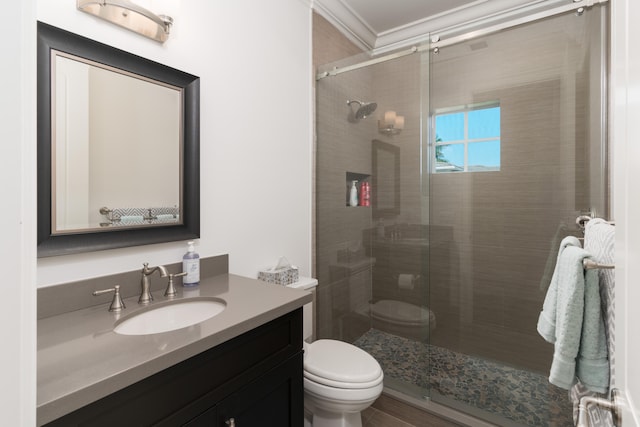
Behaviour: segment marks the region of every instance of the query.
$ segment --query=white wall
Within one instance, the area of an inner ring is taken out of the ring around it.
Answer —
[[[2,11],[7,21],[0,28],[0,49],[3,58],[0,73],[4,86],[0,102],[0,192],[2,204],[0,211],[0,269],[3,273],[0,282],[0,289],[7,298],[0,312],[0,341],[3,349],[0,353],[0,366],[4,367],[0,384],[0,412],[3,426],[30,426],[35,424],[35,367],[36,323],[35,307],[35,185],[36,169],[35,164],[36,108],[35,97],[36,80],[35,57],[35,0],[5,3]]]
[[[616,385],[624,394],[627,401],[623,413],[623,427],[640,426],[640,340],[640,311],[637,306],[640,299],[640,263],[640,223],[637,218],[640,211],[640,194],[636,183],[640,180],[640,168],[637,163],[640,158],[640,128],[637,121],[640,116],[640,53],[635,45],[640,37],[640,27],[636,24],[640,18],[640,3],[636,0],[617,0],[612,2],[612,139],[613,143],[614,215],[616,222],[616,300],[616,334],[615,377]]]
[[[93,66],[90,72],[90,141],[90,184],[88,209],[93,227],[104,221],[104,216],[99,213],[101,206],[113,208],[136,207],[140,208],[180,206],[180,182],[177,178],[180,173],[180,131],[181,95],[178,90],[122,75]],[[124,155],[132,146],[136,147],[135,154]]]
[[[220,2],[201,0],[182,1],[169,40],[162,45],[76,10],[75,0],[37,0],[37,19],[44,22],[201,77],[201,237],[196,248],[202,257],[229,253],[231,273],[255,277],[260,268],[273,264],[281,254],[300,267],[303,276],[311,273],[312,146],[311,131],[312,116],[311,13],[308,2],[299,0],[239,0]],[[142,263],[163,264],[179,261],[186,249],[184,241],[37,260],[37,285],[44,286],[140,268]]]
[[[56,230],[63,230],[85,228],[89,226],[89,114],[89,69],[87,65],[67,58],[58,57],[55,62],[55,85],[56,91],[51,100],[55,103],[56,119],[54,135],[55,141],[52,145],[52,154],[55,158],[56,165],[55,172],[55,208],[51,211],[56,214],[53,222]],[[72,122],[73,126],[67,126]]]
[[[0,312],[0,364],[5,367],[0,385],[2,425],[35,426],[36,384],[36,287],[138,268],[141,262],[166,263],[179,261],[185,244],[174,243],[39,260],[36,267],[36,19],[124,49],[200,76],[202,80],[202,237],[198,249],[203,256],[229,253],[232,273],[251,275],[283,253],[299,265],[303,274],[309,274],[311,262],[311,111],[310,8],[305,1],[295,0],[212,2],[193,0],[183,3],[172,38],[163,46],[76,11],[75,0],[23,0],[4,4],[5,22],[0,28],[0,47],[3,57],[0,75],[6,84],[0,102],[0,181],[2,185],[0,264],[3,274],[0,287],[7,297],[7,303]]]

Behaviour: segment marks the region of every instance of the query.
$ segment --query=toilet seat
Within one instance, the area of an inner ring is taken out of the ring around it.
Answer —
[[[383,387],[382,380],[375,386],[367,388],[337,388],[326,385],[304,378],[303,381],[305,393],[315,396],[321,399],[326,403],[333,403],[343,405],[348,405],[361,404],[366,402],[370,403],[378,397],[382,391]]]
[[[436,320],[433,312],[429,309],[401,301],[393,300],[380,300],[371,305],[371,316],[386,322],[397,325],[418,326],[428,325],[430,328],[434,328]]]
[[[317,384],[335,388],[348,389],[365,389],[375,387],[379,385],[383,380],[383,376],[382,374],[374,380],[367,382],[354,383],[348,382],[344,382],[336,381],[324,378],[313,374],[305,370],[304,375],[304,379],[313,382]]]
[[[380,365],[371,355],[357,347],[342,341],[332,340],[318,340],[305,347],[304,370],[304,377],[309,381],[331,387],[345,389],[366,389],[375,387],[382,383],[383,375]]]

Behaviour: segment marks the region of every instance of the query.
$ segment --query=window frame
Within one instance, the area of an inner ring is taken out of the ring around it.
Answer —
[[[468,154],[469,150],[469,144],[483,142],[487,142],[498,141],[501,150],[501,125],[500,132],[497,136],[485,138],[469,138],[469,112],[480,110],[496,108],[501,108],[499,100],[494,100],[486,102],[473,104],[469,104],[461,106],[436,109],[432,115],[431,119],[432,133],[432,139],[431,144],[433,148],[431,158],[432,169],[433,173],[479,172],[496,172],[501,170],[501,160],[496,169],[486,170],[469,170]],[[436,141],[437,137],[436,130],[436,118],[441,115],[463,113],[464,121],[464,128],[463,139],[447,141]],[[464,164],[462,170],[450,170],[438,169],[438,163],[436,158],[438,146],[445,146],[448,145],[463,145],[464,149]]]

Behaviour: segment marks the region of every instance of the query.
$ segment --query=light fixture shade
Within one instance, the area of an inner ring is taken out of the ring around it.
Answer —
[[[396,118],[396,112],[394,111],[386,111],[384,115],[384,124],[387,126],[392,126],[395,124]]]
[[[399,115],[394,111],[386,111],[382,120],[378,120],[378,129],[380,133],[390,136],[396,135],[400,133],[404,129],[405,123],[405,117]]]
[[[165,42],[168,38],[173,20],[170,16],[158,15],[128,0],[77,0],[77,8],[82,11],[91,14],[125,28],[157,41],[161,42]]]

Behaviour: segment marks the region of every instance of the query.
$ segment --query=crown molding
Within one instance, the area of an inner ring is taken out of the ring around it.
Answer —
[[[476,2],[466,7],[459,8],[446,13],[427,18],[383,33],[378,34],[374,50],[376,54],[406,46],[427,41],[431,35],[442,38],[464,33],[526,15],[549,9],[566,4],[566,0],[536,0],[532,1],[512,0],[493,0],[489,2]]]
[[[363,19],[341,0],[315,0],[312,7],[360,48],[375,55],[412,45],[427,42],[431,34],[441,37],[459,34],[524,15],[566,4],[568,0],[478,0],[467,5],[459,7],[437,15],[431,16],[385,32],[376,33],[365,23]]]
[[[353,43],[364,51],[370,51],[375,48],[377,38],[377,34],[365,23],[363,19],[341,0],[312,0],[312,6],[314,10],[326,19]]]

